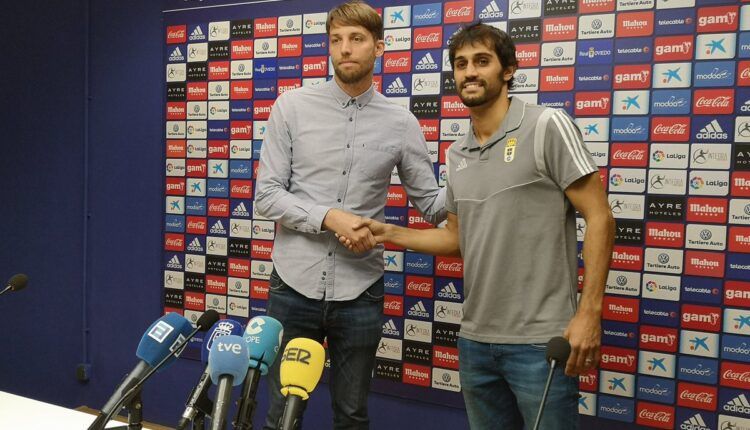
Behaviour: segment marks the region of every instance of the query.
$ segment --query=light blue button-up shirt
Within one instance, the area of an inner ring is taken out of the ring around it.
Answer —
[[[410,112],[390,101],[372,87],[357,97],[349,97],[333,79],[318,86],[301,88],[286,92],[277,99],[272,109],[262,149],[256,184],[255,208],[259,214],[277,222],[276,234],[272,260],[281,278],[294,289],[309,298],[342,301],[356,298],[384,274],[383,247],[379,246],[363,254],[354,254],[339,243],[332,232],[323,230],[322,224],[328,209],[335,208],[382,221],[392,171],[396,165],[402,183],[412,203],[430,223],[438,223],[445,219],[445,193],[437,187],[434,171],[418,121]]]

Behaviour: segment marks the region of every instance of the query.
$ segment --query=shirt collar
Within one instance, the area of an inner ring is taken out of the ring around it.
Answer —
[[[483,147],[488,147],[505,137],[509,133],[519,128],[524,116],[526,103],[517,97],[511,97],[509,108],[503,120],[499,126],[497,131],[491,136]],[[473,127],[470,127],[469,133],[464,143],[461,148],[462,150],[466,149],[473,150],[481,148],[473,134]]]
[[[355,97],[349,96],[338,84],[334,77],[324,84],[327,85],[331,93],[334,97],[341,108],[345,108],[354,103],[358,109],[364,108],[373,98],[375,90],[373,84],[365,91],[361,94]]]

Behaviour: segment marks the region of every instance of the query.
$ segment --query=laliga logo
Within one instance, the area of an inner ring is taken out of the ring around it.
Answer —
[[[618,186],[622,184],[623,182],[623,177],[619,174],[613,174],[610,179],[610,183],[614,186]]]
[[[690,184],[691,188],[696,190],[702,188],[704,185],[704,180],[700,177],[695,177],[691,179]]]
[[[386,46],[391,46],[394,42],[395,39],[393,35],[389,35],[385,37],[385,42]]]

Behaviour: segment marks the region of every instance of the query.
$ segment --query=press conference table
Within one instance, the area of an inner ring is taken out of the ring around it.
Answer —
[[[39,401],[0,391],[0,429],[5,430],[86,430],[96,417],[90,414]],[[125,425],[118,422],[109,422],[107,428]]]

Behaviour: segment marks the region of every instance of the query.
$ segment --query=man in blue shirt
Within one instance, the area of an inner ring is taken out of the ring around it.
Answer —
[[[304,87],[284,93],[275,101],[262,150],[256,190],[255,205],[259,214],[277,222],[267,315],[277,318],[284,326],[283,349],[287,341],[298,336],[327,341],[331,363],[331,390],[335,429],[368,429],[367,395],[381,332],[383,296],[383,247],[377,245],[369,230],[352,228],[364,217],[382,220],[392,171],[397,166],[401,182],[415,207],[433,224],[445,219],[445,194],[439,191],[419,123],[410,112],[390,102],[373,88],[372,79],[375,60],[384,53],[382,18],[369,6],[358,1],[340,5],[329,12],[327,23],[330,53],[335,73],[333,80],[315,87]],[[271,404],[265,428],[275,429],[285,402],[280,391],[278,359],[269,373]],[[352,252],[338,242],[335,234],[351,239]]]

